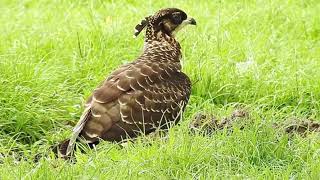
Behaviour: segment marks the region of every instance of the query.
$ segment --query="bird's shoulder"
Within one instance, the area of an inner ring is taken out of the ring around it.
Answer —
[[[159,62],[137,61],[122,66],[111,73],[109,77],[93,92],[92,99],[100,103],[106,103],[114,100],[120,97],[121,95],[126,93],[129,94],[135,91],[148,91],[151,89],[155,89],[161,86],[161,87],[165,88],[166,86],[171,88],[176,87],[171,84],[178,83],[177,81],[182,81],[185,77],[180,71],[180,63]]]

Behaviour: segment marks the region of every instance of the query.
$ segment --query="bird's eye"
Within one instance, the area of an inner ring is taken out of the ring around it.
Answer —
[[[182,21],[182,19],[180,15],[178,14],[173,14],[173,16],[172,16],[175,23],[176,24],[180,24]]]

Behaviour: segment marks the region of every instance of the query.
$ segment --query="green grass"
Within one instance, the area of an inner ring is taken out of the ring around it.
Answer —
[[[320,134],[311,134],[305,138],[298,136],[291,138],[272,128],[272,124],[281,122],[294,117],[320,119],[320,15],[320,5],[317,0],[257,1],[242,0],[208,1],[144,1],[72,1],[64,0],[45,1],[28,0],[18,1],[0,0],[0,179],[16,179],[20,178],[35,179],[63,179],[67,178],[96,179],[186,179],[231,178],[320,179]],[[49,157],[41,159],[37,164],[32,161],[35,155],[45,151],[50,146],[70,135],[72,127],[80,117],[83,103],[96,86],[101,81],[114,69],[120,65],[135,59],[141,51],[143,44],[142,36],[137,39],[132,38],[133,28],[144,17],[164,7],[179,7],[197,20],[198,27],[188,27],[177,35],[183,49],[183,69],[190,77],[194,83],[190,102],[180,125],[170,130],[167,140],[142,138],[137,142],[121,149],[117,144],[104,143],[86,154],[76,153],[78,163],[72,164]],[[233,134],[222,131],[208,137],[188,133],[188,124],[196,113],[200,111],[214,114],[220,117],[229,115],[239,104],[249,109],[252,123],[242,131],[235,127]],[[246,63],[250,65],[246,70],[240,70]],[[20,154],[24,158],[20,161],[16,161]]]

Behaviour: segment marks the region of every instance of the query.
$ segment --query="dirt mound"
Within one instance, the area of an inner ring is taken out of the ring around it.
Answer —
[[[190,124],[189,126],[192,132],[203,132],[207,134],[210,134],[215,131],[220,130],[227,128],[228,130],[232,130],[232,129],[236,122],[236,124],[241,124],[240,130],[241,129],[243,129],[245,125],[244,124],[246,123],[240,123],[243,121],[248,120],[249,115],[248,111],[247,111],[243,109],[238,109],[234,111],[233,112],[230,116],[223,118],[220,120],[213,115],[211,114],[200,113],[196,114],[195,118],[194,119]]]
[[[219,130],[226,129],[231,132],[236,124],[240,129],[244,129],[248,124],[251,121],[249,117],[249,112],[244,109],[238,109],[233,111],[231,115],[227,117],[222,118],[221,120],[211,114],[207,114],[202,112],[197,114],[194,118],[194,120],[190,123],[189,127],[192,132],[202,132],[206,134],[210,134]],[[309,133],[316,132],[320,133],[320,122],[312,119],[306,119],[292,118],[281,123],[276,123],[272,125],[273,128],[282,133],[286,133],[291,135],[298,134],[304,137]]]
[[[283,130],[285,133],[292,134],[298,134],[304,136],[311,132],[320,132],[320,122],[318,122],[312,119],[297,119],[296,118],[288,120],[281,124],[276,124],[272,127]]]

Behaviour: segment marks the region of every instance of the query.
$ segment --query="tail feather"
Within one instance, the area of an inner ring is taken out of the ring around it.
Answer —
[[[63,141],[57,145],[52,148],[52,150],[56,156],[56,157],[60,157],[66,159],[70,159],[71,156],[68,156],[67,153],[67,148],[69,144],[70,140],[68,139],[67,139]]]
[[[63,141],[54,147],[52,149],[56,156],[56,157],[60,157],[65,159],[69,159],[72,157],[75,150],[75,145],[77,141],[79,138],[79,136],[85,125],[88,119],[90,119],[91,111],[91,105],[84,110],[84,111],[80,119],[75,127],[74,127],[72,135],[70,138]],[[90,148],[92,148],[91,146],[100,143],[98,142],[91,142],[93,143],[88,143]]]
[[[79,150],[84,153],[85,152],[83,148],[81,148],[81,146],[78,147],[74,144],[72,153],[67,154],[67,148],[68,148],[70,143],[70,139],[66,139],[57,145],[53,147],[52,146],[52,150],[57,158],[62,158],[66,160],[70,160],[71,159],[75,160],[72,156],[74,151]],[[94,141],[96,142],[88,143],[87,142],[88,147],[92,149],[98,144],[99,144],[99,141]],[[77,139],[76,139],[76,142],[82,142]]]
[[[71,137],[66,148],[66,156],[72,156],[72,152],[73,153],[76,141],[79,136],[79,135],[84,127],[85,124],[89,118],[91,113],[91,108],[89,105],[84,111],[79,121],[75,127],[74,127],[72,136]]]

